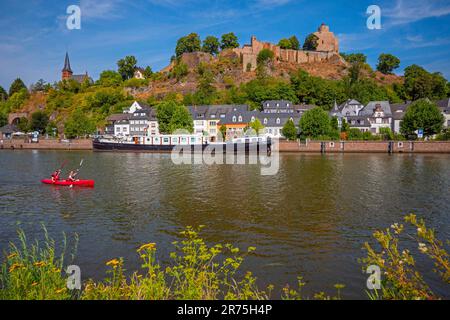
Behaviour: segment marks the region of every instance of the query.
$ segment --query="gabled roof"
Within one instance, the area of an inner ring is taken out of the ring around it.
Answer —
[[[113,114],[107,117],[106,120],[106,121],[111,122],[115,122],[117,121],[129,119],[130,115],[131,114],[124,113],[120,113],[122,114]]]
[[[71,78],[72,79],[78,82],[79,83],[83,83],[86,79],[90,82],[93,83],[93,82],[92,78],[89,77],[87,73],[86,74],[72,75]]]
[[[202,105],[200,106],[189,106],[188,109],[192,116],[194,120],[200,120],[219,119],[221,114],[225,115],[231,112],[248,112],[249,110],[248,105]]]
[[[272,114],[268,113],[259,113],[257,117],[265,127],[283,127],[286,123],[286,122],[292,118],[293,121],[295,125],[298,125],[298,123],[301,117],[301,114],[297,113],[276,113]],[[277,123],[277,119],[280,119],[280,123]],[[265,124],[265,120],[266,118],[267,122]]]
[[[445,98],[447,99],[444,99],[436,101],[436,103],[441,110],[441,111],[450,110],[450,98]]]
[[[291,101],[285,100],[268,100],[263,102],[262,103],[263,109],[271,108],[274,109],[282,108],[283,109],[288,108],[292,108],[293,107],[293,103]]]
[[[359,115],[362,116],[371,116],[374,112],[375,107],[378,105],[380,105],[383,110],[385,115],[387,116],[391,116],[392,114],[389,102],[387,101],[371,101],[360,111]]]
[[[70,66],[70,62],[68,54],[68,52],[66,52],[65,61],[64,66],[62,70],[63,72],[66,71],[72,73],[72,70]]]
[[[259,113],[258,111],[244,111],[234,110],[232,111],[227,113],[225,117],[220,119],[220,124],[246,124],[251,122],[252,118],[253,117],[257,118],[257,117]],[[236,121],[233,121],[234,117],[235,117]],[[243,120],[239,121],[239,119],[240,118]]]
[[[0,132],[4,134],[10,134],[21,131],[16,127],[17,126],[10,124],[8,124],[0,128]]]

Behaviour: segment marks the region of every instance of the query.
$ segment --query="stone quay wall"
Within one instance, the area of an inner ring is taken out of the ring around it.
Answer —
[[[415,153],[450,153],[450,141],[390,141],[310,141],[306,142],[290,141],[279,141],[279,152],[288,152],[333,153]]]
[[[43,139],[36,143],[32,143],[27,139],[15,139],[9,140],[3,139],[5,140],[0,141],[0,149],[9,150],[46,150],[92,150],[93,148],[91,139],[62,140],[54,139]]]

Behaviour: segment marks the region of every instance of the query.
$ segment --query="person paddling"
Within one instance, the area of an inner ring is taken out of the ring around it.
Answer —
[[[52,182],[56,182],[59,181],[61,172],[61,169],[59,169],[57,170],[51,174],[51,178]]]
[[[76,181],[75,177],[77,176],[78,172],[79,171],[72,171],[74,170],[70,171],[69,175],[67,179],[67,181],[73,182]]]

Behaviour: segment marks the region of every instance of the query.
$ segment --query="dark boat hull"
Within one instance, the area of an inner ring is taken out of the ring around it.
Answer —
[[[266,143],[247,142],[243,143],[228,143],[220,145],[221,144],[185,145],[177,147],[183,147],[183,151],[191,151],[192,153],[205,151],[205,149],[212,150],[212,153],[255,153],[270,154],[271,148],[270,142]],[[105,151],[128,152],[142,152],[169,153],[173,151],[176,146],[174,145],[151,145],[135,144],[115,142],[102,142],[94,139],[93,144],[93,149],[96,151]]]

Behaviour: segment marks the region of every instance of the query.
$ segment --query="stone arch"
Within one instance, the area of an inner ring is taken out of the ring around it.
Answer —
[[[8,123],[11,124],[17,125],[18,124],[20,119],[23,118],[28,118],[28,113],[27,113],[21,112],[23,113],[10,113],[8,117]]]

